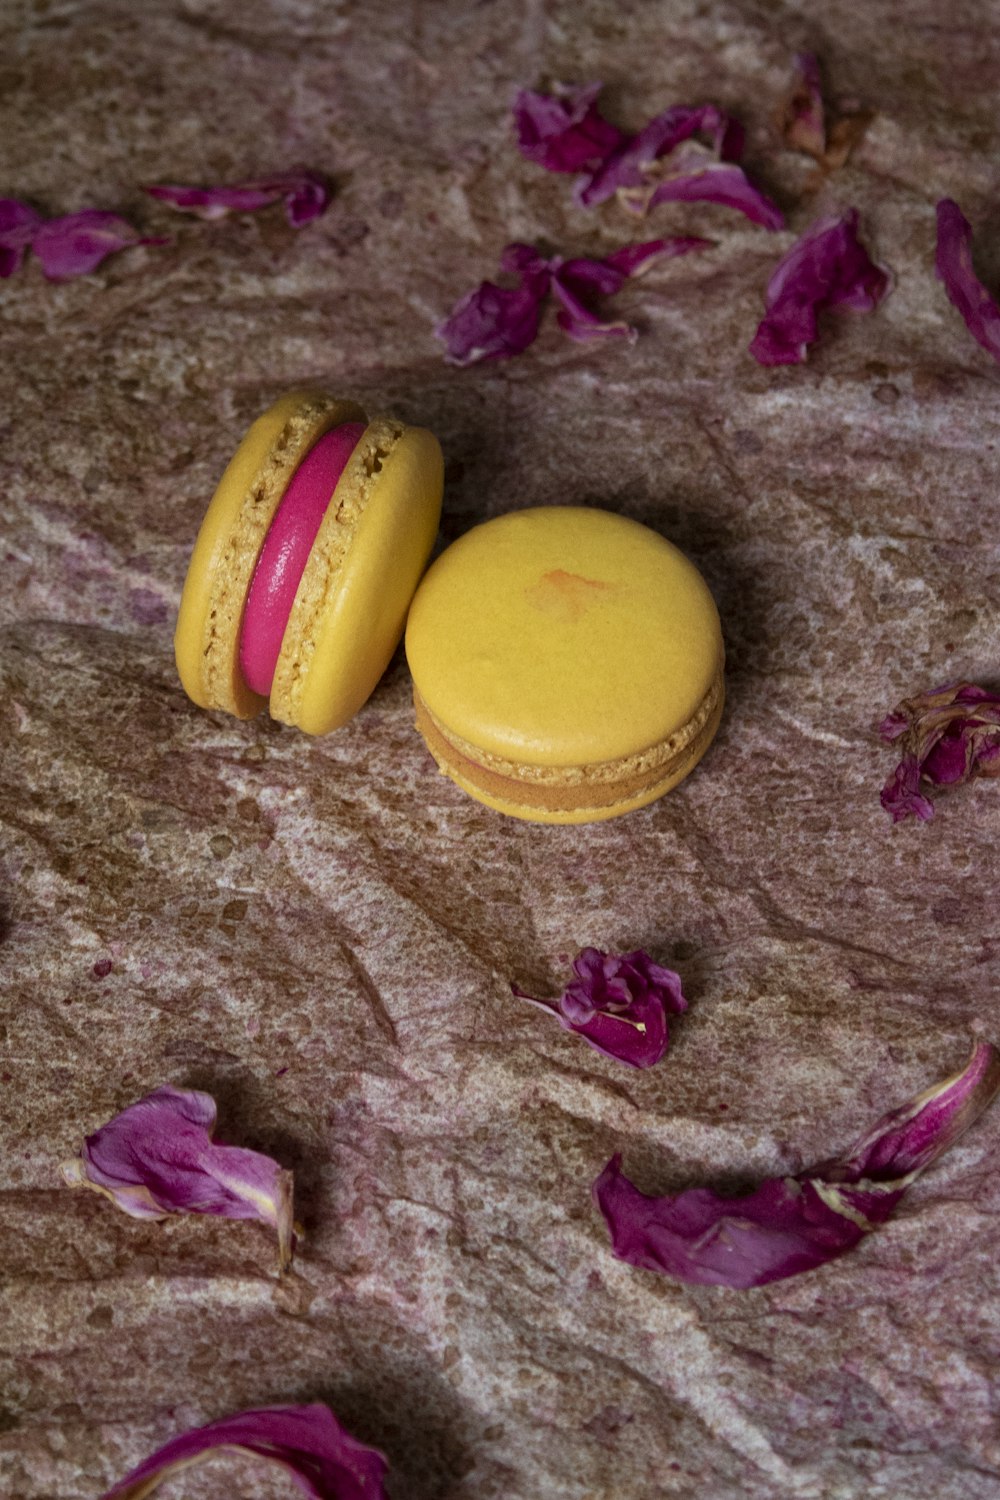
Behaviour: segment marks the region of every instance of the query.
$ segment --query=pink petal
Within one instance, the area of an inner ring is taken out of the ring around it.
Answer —
[[[104,1494],[103,1500],[143,1500],[165,1481],[219,1449],[234,1449],[256,1455],[286,1469],[299,1489],[315,1500],[384,1500],[387,1462],[381,1453],[358,1442],[340,1423],[325,1404],[316,1403],[309,1405],[290,1405],[241,1412],[188,1432],[169,1441]]]
[[[111,1198],[121,1210],[135,1217],[162,1218],[170,1214],[200,1213],[235,1219],[256,1219],[274,1228],[278,1233],[280,1269],[286,1269],[292,1258],[292,1175],[263,1153],[212,1142],[216,1116],[215,1101],[206,1093],[179,1090],[167,1085],[134,1103],[86,1139],[81,1157],[63,1164],[63,1174],[69,1185],[91,1188]]]
[[[519,149],[526,158],[554,172],[578,172],[598,166],[625,138],[622,132],[603,118],[596,106],[596,100],[603,87],[600,83],[574,88],[559,88],[552,96],[524,89],[517,94],[513,111]]]
[[[712,104],[697,107],[675,106],[655,117],[636,135],[624,138],[622,144],[587,178],[582,180],[576,190],[577,200],[584,206],[595,206],[622,190],[641,186],[654,162],[697,134],[707,134],[711,137],[713,153],[717,160],[734,161],[742,155],[744,131],[735,119]]]
[[[827,307],[842,306],[861,311],[873,310],[888,292],[891,283],[887,271],[873,263],[858,237],[858,213],[854,209],[818,220],[780,260],[769,281],[766,296],[767,311],[749,348],[759,363],[768,365],[803,362],[808,347],[818,336],[818,314]]]
[[[613,1254],[630,1264],[664,1273],[686,1283],[745,1289],[782,1279],[822,1265],[844,1253],[890,1216],[914,1177],[952,1145],[986,1109],[1000,1087],[1000,1055],[990,1044],[977,1045],[967,1067],[881,1119],[845,1156],[807,1174],[767,1180],[749,1195],[727,1199],[710,1188],[694,1188],[673,1197],[648,1197],[621,1173],[620,1157],[615,1156],[594,1183],[594,1197],[611,1233]]]
[[[784,127],[784,138],[790,147],[822,160],[826,151],[826,125],[819,66],[815,55],[803,53],[795,57],[796,76],[794,88],[786,104]]]
[[[563,1027],[582,1036],[592,1047],[606,1055],[637,1068],[649,1068],[661,1059],[669,1046],[667,1014],[679,1014],[688,1008],[677,973],[658,965],[641,949],[620,956],[590,948],[582,951],[572,965],[576,976],[558,1001],[536,999],[512,984],[512,994],[556,1015]]]
[[[783,229],[785,222],[782,212],[768,197],[751,183],[740,166],[722,162],[712,162],[696,171],[671,177],[657,183],[645,204],[647,210],[667,201],[701,201],[713,203],[739,211],[753,222],[771,231]]]
[[[1000,361],[1000,307],[978,278],[973,268],[971,252],[972,229],[956,203],[950,199],[943,199],[937,205],[936,275],[944,284],[948,298],[958,310],[974,339],[996,359]]]
[[[889,742],[899,742],[901,760],[881,791],[881,804],[896,823],[911,815],[928,822],[935,813],[931,801],[919,791],[921,780],[937,785],[955,784],[979,775],[1000,775],[1000,696],[969,682],[941,686],[902,702],[880,724],[880,736]]]
[[[35,229],[31,243],[32,250],[41,262],[44,275],[50,280],[61,281],[88,274],[107,257],[123,249],[138,245],[166,243],[163,239],[143,236],[122,218],[111,212],[96,210],[84,210],[79,212],[46,221]]]
[[[14,199],[0,199],[0,279],[9,277],[20,268],[26,250],[30,245],[37,228],[42,222],[42,216],[27,203]]]
[[[206,188],[169,184],[150,185],[144,189],[148,194],[176,209],[209,220],[222,218],[234,212],[241,213],[254,212],[283,198],[288,220],[292,227],[301,227],[323,214],[331,196],[329,185],[318,173],[300,169],[268,177],[227,185],[210,186]]]
[[[660,259],[667,259],[710,248],[716,242],[697,236],[674,236],[625,246],[603,258],[604,265],[620,272],[629,278],[641,276]]]
[[[524,351],[536,338],[545,294],[529,287],[508,290],[486,280],[460,300],[447,318],[434,329],[435,336],[445,344],[449,361],[464,366],[479,362],[508,358]]]

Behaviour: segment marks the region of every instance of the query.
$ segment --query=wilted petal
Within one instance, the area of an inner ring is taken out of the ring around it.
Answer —
[[[881,791],[881,804],[896,823],[911,814],[926,822],[933,818],[933,804],[919,790],[921,780],[936,785],[955,784],[979,775],[1000,776],[1000,696],[972,683],[948,684],[902,702],[883,720],[879,731],[883,739],[901,745],[901,760]]]
[[[508,290],[486,280],[458,302],[449,317],[435,328],[435,336],[445,344],[449,361],[464,366],[475,363],[507,358],[522,352],[533,342],[537,334],[545,294],[530,286]]]
[[[42,222],[42,216],[27,203],[14,199],[0,199],[0,279],[9,277],[19,269],[25,252],[30,245],[37,228]]]
[[[603,258],[603,265],[617,271],[629,278],[641,276],[654,264],[661,259],[667,259],[710,248],[715,242],[699,236],[673,236],[622,247]]]
[[[86,1139],[81,1156],[63,1164],[63,1176],[70,1185],[91,1188],[111,1198],[121,1210],[133,1216],[160,1219],[170,1214],[192,1213],[261,1221],[276,1229],[279,1243],[279,1267],[285,1269],[292,1259],[292,1175],[263,1153],[212,1142],[217,1107],[209,1094],[180,1090],[166,1085],[133,1104]]]
[[[619,1156],[614,1157],[593,1185],[594,1198],[610,1230],[614,1255],[631,1264],[664,1273],[687,1283],[746,1289],[804,1272],[841,1255],[888,1218],[916,1175],[959,1139],[1000,1090],[1000,1055],[990,1044],[977,1045],[967,1067],[881,1119],[848,1154],[808,1174],[771,1179],[744,1197],[724,1198],[710,1188],[695,1188],[674,1197],[655,1198],[641,1193],[621,1172]]]
[[[168,1442],[104,1494],[103,1500],[144,1500],[165,1481],[220,1449],[233,1449],[258,1456],[283,1467],[305,1494],[316,1500],[384,1500],[387,1462],[379,1451],[359,1443],[337,1420],[326,1404],[316,1403],[309,1405],[289,1405],[241,1412],[185,1433]]]
[[[287,217],[292,227],[301,227],[323,214],[331,196],[328,182],[320,175],[303,168],[268,177],[225,185],[197,187],[174,184],[147,185],[145,192],[175,209],[209,220],[222,218],[231,213],[253,212],[283,199]]]
[[[688,1008],[678,974],[657,964],[641,949],[620,956],[590,948],[583,950],[573,963],[575,977],[559,1000],[539,1000],[512,984],[513,994],[555,1014],[564,1028],[577,1032],[597,1050],[638,1069],[652,1066],[664,1056],[669,1043],[667,1014],[679,1014]]]
[[[949,299],[958,310],[975,340],[1000,362],[1000,307],[978,278],[973,268],[971,252],[972,227],[953,200],[945,199],[937,204],[936,274],[943,283]]]
[[[49,280],[60,281],[88,274],[108,256],[131,246],[166,243],[162,238],[143,236],[122,218],[114,213],[98,210],[84,210],[79,212],[46,221],[35,229],[31,242],[31,248],[40,261],[45,275]]]
[[[656,116],[637,134],[623,138],[622,142],[595,171],[577,185],[576,198],[584,206],[595,206],[623,190],[642,186],[653,164],[698,134],[709,135],[715,160],[732,161],[739,159],[743,148],[743,130],[735,119],[714,105],[703,105],[698,107],[675,106]]]
[[[598,166],[625,138],[621,131],[604,119],[595,105],[603,84],[597,83],[574,88],[559,88],[551,95],[522,89],[516,97],[513,114],[519,149],[525,157],[551,171],[575,173]]]
[[[648,211],[662,202],[684,201],[688,202],[703,201],[734,209],[755,223],[773,232],[782,229],[785,224],[784,215],[774,202],[751,183],[740,166],[730,163],[709,161],[693,171],[683,171],[657,182],[650,192],[637,192],[632,198],[632,204]]]
[[[750,352],[763,365],[803,362],[808,347],[818,336],[818,313],[836,305],[864,312],[875,308],[888,292],[891,283],[887,271],[873,263],[858,237],[858,213],[854,210],[820,219],[797,241],[778,264],[769,281],[766,296],[767,311],[750,346]]]

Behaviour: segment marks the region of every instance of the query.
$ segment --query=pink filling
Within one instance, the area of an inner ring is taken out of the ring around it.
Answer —
[[[247,594],[240,636],[240,666],[245,681],[252,690],[266,697],[270,692],[285,630],[306,563],[337,483],[365,428],[365,423],[344,423],[324,435],[311,449],[296,470],[270,526]]]

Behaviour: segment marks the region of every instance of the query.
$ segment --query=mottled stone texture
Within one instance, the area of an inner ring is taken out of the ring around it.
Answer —
[[[998,784],[943,792],[933,824],[888,826],[877,793],[893,762],[872,724],[903,695],[955,676],[994,683],[1000,673],[997,465],[1000,372],[972,341],[933,277],[933,203],[950,193],[978,226],[984,274],[1000,275],[996,7],[987,0],[871,0],[674,0],[326,3],[322,0],[7,0],[0,14],[3,192],[28,196],[47,212],[113,207],[172,244],[126,252],[84,280],[52,287],[33,264],[3,288],[2,901],[0,1492],[14,1500],[86,1500],[174,1431],[247,1405],[321,1398],[390,1457],[398,1500],[986,1499],[1000,1493],[995,1381],[1000,1345],[1000,1111],[914,1187],[893,1223],[835,1266],[753,1293],[685,1289],[613,1261],[588,1186],[614,1149],[647,1191],[794,1171],[849,1143],[878,1114],[966,1059],[972,1034],[999,1039]],[[543,828],[500,819],[438,777],[414,729],[402,657],[352,725],[318,743],[266,721],[243,724],[195,711],[175,681],[170,632],[188,555],[209,491],[248,421],[285,387],[309,380],[437,430],[448,460],[444,539],[505,508],[550,502],[599,503],[659,527],[703,567],[727,632],[729,706],[717,743],[692,779],[650,810],[592,828]],[[663,207],[640,233],[613,203],[592,217],[571,206],[569,182],[519,160],[507,124],[512,89],[548,78],[608,80],[607,109],[626,126],[671,103],[716,99],[748,123],[748,166],[789,212],[790,234],[773,236],[711,206]],[[112,1112],[163,1081],[212,1091],[226,1138],[271,1152],[295,1171],[307,1237],[294,1283],[275,1285],[272,1238],[257,1226],[190,1220],[147,1226],[61,1186],[57,1163]],[[598,255],[635,236],[707,233],[717,248],[658,268],[617,297],[614,310],[644,327],[636,346],[575,347],[549,322],[535,348],[507,366],[450,370],[429,330],[516,237]],[[857,204],[872,251],[892,268],[896,290],[873,317],[831,317],[806,367],[765,371],[746,356],[771,265],[821,206]],[[629,1074],[508,993],[562,987],[560,955],[586,945],[645,949],[680,971],[691,1004],[664,1064]],[[179,219],[141,196],[139,183],[255,177],[300,162],[332,173],[339,193],[323,220],[296,233],[276,209],[212,225]],[[854,161],[816,193],[811,162],[782,150],[774,122],[794,51],[816,49],[833,88],[880,111]],[[254,1465],[226,1459],[183,1485],[188,1496],[289,1494]]]

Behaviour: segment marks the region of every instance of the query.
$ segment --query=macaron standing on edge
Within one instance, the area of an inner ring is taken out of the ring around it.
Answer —
[[[432,433],[380,415],[369,420],[360,405],[305,389],[286,394],[253,423],[223,475],[199,531],[184,585],[175,636],[175,658],[183,687],[195,704],[249,718],[268,706],[272,716],[314,735],[330,732],[352,717],[373,691],[401,637],[409,604],[432,549],[440,520],[444,461]]]
[[[440,769],[475,799],[499,811],[534,822],[574,824],[607,819],[649,804],[682,780],[704,755],[718,727],[724,702],[724,650],[718,613],[707,586],[694,565],[659,533],[615,513],[580,507],[542,507],[499,516],[461,536],[430,566],[411,605],[405,637],[418,725]]]

